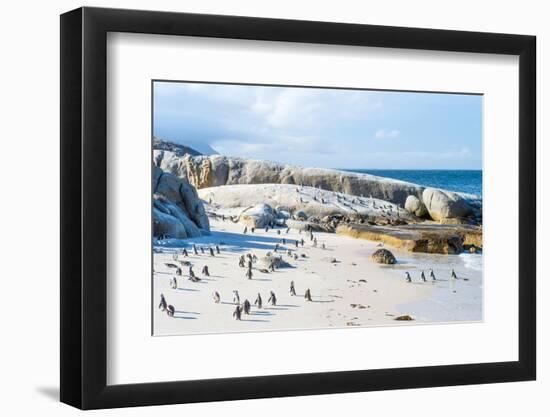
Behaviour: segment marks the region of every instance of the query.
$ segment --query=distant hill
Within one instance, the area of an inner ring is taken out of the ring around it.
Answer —
[[[179,156],[184,156],[182,155],[188,154],[192,156],[207,155],[214,155],[218,154],[215,150],[205,143],[201,143],[192,141],[186,141],[185,145],[177,143],[154,137],[153,140],[153,149],[158,150],[170,151]]]

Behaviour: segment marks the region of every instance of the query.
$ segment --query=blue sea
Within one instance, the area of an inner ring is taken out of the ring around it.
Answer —
[[[398,170],[376,169],[344,169],[351,172],[363,173],[400,180],[409,182],[428,187],[432,187],[444,189],[452,191],[461,192],[482,196],[482,170]]]

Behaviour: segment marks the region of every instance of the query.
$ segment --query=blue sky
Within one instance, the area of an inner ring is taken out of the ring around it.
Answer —
[[[270,160],[307,166],[335,168],[406,169],[482,169],[482,97],[471,95],[281,87],[165,82],[154,82],[154,133],[157,137],[184,144],[206,143],[221,154]]]

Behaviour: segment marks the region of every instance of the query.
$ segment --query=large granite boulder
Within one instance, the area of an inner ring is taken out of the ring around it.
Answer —
[[[271,206],[267,204],[258,204],[244,210],[239,217],[239,221],[245,224],[250,227],[263,228],[269,225],[274,221],[275,217],[275,213]]]
[[[152,178],[153,196],[153,234],[158,237],[160,236],[181,239],[191,237],[198,237],[210,230],[209,222],[202,202],[199,198],[195,188],[186,181],[164,172],[154,165]]]
[[[426,188],[422,194],[422,200],[431,218],[436,221],[444,222],[448,219],[459,218],[465,218],[473,213],[472,207],[462,198],[456,193],[449,192],[442,190],[431,188]]]
[[[425,217],[428,213],[426,207],[422,201],[418,197],[414,195],[409,195],[406,200],[404,207],[406,211],[418,217]]]

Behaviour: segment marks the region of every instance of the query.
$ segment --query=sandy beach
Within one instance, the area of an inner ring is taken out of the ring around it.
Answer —
[[[316,232],[317,244],[315,248],[306,232],[290,229],[287,234],[286,228],[260,229],[244,234],[244,225],[210,217],[211,235],[185,239],[154,240],[153,308],[154,336],[234,332],[267,331],[390,325],[409,325],[421,323],[482,321],[482,286],[481,255],[472,254],[454,255],[417,254],[390,249],[399,261],[394,265],[382,265],[371,262],[370,255],[381,246],[377,243],[331,233]],[[247,268],[239,266],[239,256],[251,253],[261,259],[268,252],[274,253],[277,243],[279,247],[277,253],[291,266],[266,273],[260,272],[261,266],[254,262],[252,280],[246,277]],[[239,294],[241,305],[246,298],[252,305],[250,315],[243,314],[240,321],[233,318],[235,289]],[[173,318],[158,308],[161,293],[176,310]],[[189,281],[188,266],[183,266],[180,261],[189,262],[200,282]],[[177,264],[182,268],[182,276],[177,276],[174,269],[165,264]],[[267,304],[272,290],[278,300],[275,306]],[[263,301],[262,309],[253,305],[259,292]],[[212,257],[208,249],[219,245],[220,253]],[[396,321],[396,316],[411,315],[412,321]],[[429,277],[429,268],[434,270],[437,280],[432,282]],[[296,297],[290,294],[290,281],[295,283]],[[312,301],[306,301],[304,294],[307,289],[311,291]],[[208,265],[210,277],[201,274],[204,265]],[[406,270],[411,274],[413,282],[408,284],[405,279]],[[450,280],[451,269],[455,270],[459,280]],[[214,291],[220,294],[220,302],[216,304],[213,298]],[[177,288],[171,288],[170,281],[175,276],[177,280]],[[296,248],[295,241],[304,238],[305,244]],[[428,281],[424,283],[419,276],[423,269]],[[198,255],[193,254],[193,243],[199,248]],[[188,251],[188,257],[181,255],[183,247]]]

